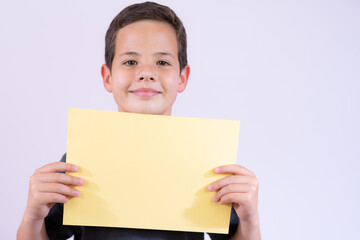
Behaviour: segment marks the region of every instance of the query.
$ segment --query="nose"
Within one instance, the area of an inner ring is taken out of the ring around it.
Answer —
[[[141,74],[140,78],[138,79],[141,80],[145,80],[146,79],[154,81],[155,80],[153,76],[151,75],[153,74]]]
[[[139,70],[138,75],[138,80],[141,81],[145,80],[156,81],[157,79],[157,74],[154,70],[153,68],[144,66]]]

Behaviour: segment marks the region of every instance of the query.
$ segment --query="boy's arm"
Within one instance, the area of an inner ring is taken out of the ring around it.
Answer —
[[[238,227],[235,233],[230,239],[231,240],[260,240],[261,238],[260,232],[259,221],[251,223],[239,223]]]
[[[219,204],[232,204],[239,218],[239,223],[236,232],[232,237],[231,240],[259,240],[261,239],[259,223],[258,208],[258,181],[254,173],[243,167],[238,165],[227,165],[216,168],[215,172],[219,174],[231,174],[231,175],[223,178],[209,185],[208,189],[211,191],[217,191],[217,193],[212,200],[219,202]]]
[[[35,240],[49,240],[45,227],[44,219],[37,221],[30,221],[26,219],[23,218],[17,233],[17,238],[18,240],[22,239]]]
[[[60,172],[77,172],[77,167],[71,164],[60,162],[56,162],[44,166],[36,170],[34,174],[31,177],[29,183],[29,191],[27,204],[22,221],[18,230],[17,235],[18,240],[24,239],[29,240],[49,240],[45,227],[44,219],[48,214],[51,208],[56,202],[60,203],[64,203],[68,201],[67,196],[78,197],[80,192],[72,188],[68,185],[75,185],[80,186],[83,184],[83,180]]]

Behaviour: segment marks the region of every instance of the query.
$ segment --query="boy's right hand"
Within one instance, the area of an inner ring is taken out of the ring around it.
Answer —
[[[29,190],[27,206],[24,215],[27,221],[32,221],[43,220],[48,214],[52,206],[56,203],[66,203],[68,200],[67,196],[72,197],[78,197],[81,193],[77,190],[73,189],[70,185],[80,186],[84,183],[83,179],[74,177],[60,172],[76,172],[79,168],[76,166],[68,163],[58,162],[48,164],[36,170],[30,178],[29,185]]]

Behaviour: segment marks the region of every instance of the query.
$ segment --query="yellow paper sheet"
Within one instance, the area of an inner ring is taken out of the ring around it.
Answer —
[[[192,118],[139,114],[79,109],[69,109],[67,153],[67,162],[79,165],[79,172],[69,174],[83,178],[86,182],[82,187],[74,187],[81,192],[80,198],[72,198],[64,206],[63,225],[101,226],[152,229],[221,233],[227,233],[230,219],[231,205],[220,205],[211,200],[215,193],[207,191],[207,186],[212,182],[225,176],[214,173],[214,168],[220,165],[236,163],[239,128],[239,121]]]

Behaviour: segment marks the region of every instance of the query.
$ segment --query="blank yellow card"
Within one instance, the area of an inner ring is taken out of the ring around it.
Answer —
[[[214,173],[214,168],[221,165],[236,163],[239,128],[240,123],[236,121],[139,114],[79,109],[69,109],[67,152],[67,162],[79,165],[79,172],[67,174],[82,177],[86,183],[80,187],[74,187],[81,192],[80,198],[72,198],[64,206],[63,225],[101,226],[152,229],[221,233],[227,233],[230,219],[231,205],[220,205],[211,200],[215,193],[207,191],[207,186],[214,181],[225,176]]]

